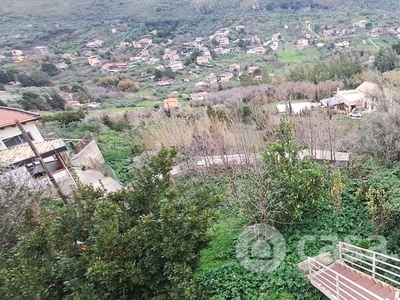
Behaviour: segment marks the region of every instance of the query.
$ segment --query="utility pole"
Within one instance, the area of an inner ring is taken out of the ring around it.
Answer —
[[[35,146],[30,137],[25,130],[21,124],[17,119],[16,123],[22,134],[24,138],[27,142],[37,158],[38,158],[41,165],[44,171],[45,171],[51,182],[54,186],[58,194],[64,203],[64,204],[68,205],[70,204],[67,197],[62,191],[59,185],[47,167],[43,159],[38,151]]]

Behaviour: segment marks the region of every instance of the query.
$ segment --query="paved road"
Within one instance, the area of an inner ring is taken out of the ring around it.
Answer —
[[[377,49],[380,49],[380,47],[373,42],[370,38],[368,38],[369,42],[374,45]]]

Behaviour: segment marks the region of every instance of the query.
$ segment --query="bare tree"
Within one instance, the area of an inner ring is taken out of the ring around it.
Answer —
[[[335,160],[334,153],[340,149],[341,141],[342,137],[346,131],[343,123],[336,119],[331,117],[329,112],[322,111],[318,112],[314,112],[306,116],[294,116],[293,119],[295,124],[297,137],[299,144],[304,145],[309,149],[312,155],[315,155],[317,149],[329,152],[331,160]]]
[[[285,209],[283,201],[279,200],[276,196],[280,192],[271,188],[269,177],[264,174],[269,171],[264,164],[257,162],[251,166],[251,172],[244,172],[240,169],[231,169],[226,171],[225,175],[229,183],[230,193],[232,197],[229,201],[226,202],[229,208],[236,209],[253,224],[263,222],[267,224],[274,224],[277,220],[276,216],[282,213]]]

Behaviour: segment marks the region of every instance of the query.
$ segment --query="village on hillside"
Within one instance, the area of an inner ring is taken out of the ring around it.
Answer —
[[[279,51],[283,48],[290,48],[294,51],[304,51],[308,49],[315,51],[346,51],[354,49],[353,38],[361,39],[361,44],[368,44],[379,49],[372,39],[379,37],[387,37],[400,40],[400,28],[373,28],[369,20],[360,20],[352,24],[346,24],[336,27],[331,24],[326,24],[316,31],[311,21],[305,20],[294,27],[286,24],[271,36],[263,36],[255,34],[243,24],[227,28],[219,28],[211,36],[199,36],[189,40],[177,36],[160,40],[156,29],[136,40],[122,40],[115,44],[109,44],[107,36],[99,36],[89,41],[74,53],[55,53],[53,45],[39,45],[23,49],[4,50],[0,56],[0,63],[18,68],[40,61],[46,62],[48,68],[53,68],[59,79],[82,70],[94,77],[98,77],[97,86],[106,87],[107,83],[101,82],[101,78],[134,74],[133,79],[137,83],[132,83],[127,79],[118,91],[135,91],[139,89],[158,92],[153,100],[164,101],[164,108],[178,107],[183,100],[204,100],[208,93],[242,85],[247,81],[254,85],[270,82],[275,75],[274,70],[264,65],[264,60],[276,60],[275,64],[279,64]],[[101,108],[101,103],[93,99],[89,100],[69,91],[59,91],[59,96],[65,100],[67,107],[92,109]],[[25,89],[19,81],[10,81],[7,88],[0,92],[0,100],[6,103],[20,98]],[[374,52],[365,51],[363,57],[365,64],[373,64],[375,60]],[[109,30],[109,36],[117,34],[121,28],[116,27]],[[290,35],[290,31],[298,32],[296,40]],[[104,92],[101,96],[120,97],[118,93],[112,96]]]

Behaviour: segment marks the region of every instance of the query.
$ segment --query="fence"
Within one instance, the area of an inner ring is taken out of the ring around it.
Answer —
[[[339,242],[339,258],[350,266],[366,273],[374,278],[384,281],[400,289],[400,259],[383,254],[367,249],[362,248],[342,242]]]
[[[309,266],[309,277],[312,284],[322,291],[331,299],[338,299],[336,300],[345,299],[370,300],[372,299],[381,300],[387,300],[381,297],[334,270],[322,264],[316,260],[312,258],[308,258]]]

